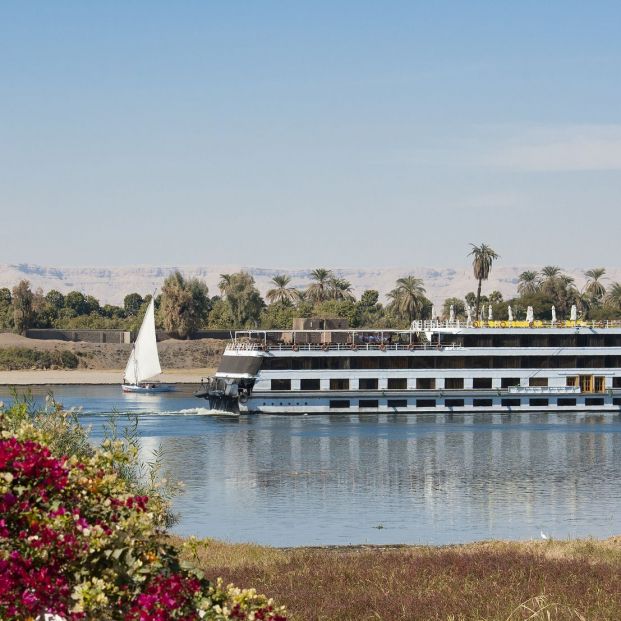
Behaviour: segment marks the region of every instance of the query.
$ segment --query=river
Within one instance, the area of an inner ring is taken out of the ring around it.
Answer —
[[[53,395],[67,407],[80,407],[80,420],[91,427],[94,441],[100,440],[110,413],[135,414],[144,457],[160,446],[166,471],[186,486],[173,505],[181,517],[174,531],[180,534],[281,546],[414,543],[443,544],[490,539],[539,539],[542,531],[553,538],[605,536],[621,533],[621,418],[618,414],[572,413],[433,415],[410,414],[281,416],[266,415],[234,417],[210,416],[204,402],[192,397],[190,386],[162,395],[123,395],[118,386],[56,386]],[[41,403],[47,391],[34,388],[32,398]],[[5,388],[0,387],[0,400],[12,400]]]

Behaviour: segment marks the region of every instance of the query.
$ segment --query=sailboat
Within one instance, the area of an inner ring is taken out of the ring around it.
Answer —
[[[125,369],[122,387],[123,392],[152,393],[166,392],[174,390],[173,386],[162,384],[151,379],[162,372],[157,349],[155,326],[154,305],[153,297],[150,302],[144,317]]]

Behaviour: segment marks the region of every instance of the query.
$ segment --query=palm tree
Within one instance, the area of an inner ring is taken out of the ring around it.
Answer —
[[[585,287],[585,291],[595,302],[600,300],[606,295],[606,289],[600,280],[604,275],[606,271],[605,268],[594,268],[585,272],[585,275],[588,279]]]
[[[232,274],[220,274],[220,280],[218,284],[218,287],[220,291],[222,296],[224,296],[229,288],[231,283]]]
[[[488,279],[491,269],[493,261],[499,258],[499,255],[490,247],[483,243],[479,247],[471,243],[472,249],[468,256],[473,256],[473,270],[474,276],[478,281],[478,285],[475,309],[475,318],[479,315],[481,292],[482,281]]]
[[[609,289],[606,295],[606,303],[613,307],[616,310],[621,310],[621,283],[615,282],[611,284]]]
[[[328,284],[329,288],[328,294],[331,299],[336,300],[353,300],[352,287],[350,282],[345,279],[334,277],[330,279]]]
[[[517,291],[522,296],[527,296],[536,293],[539,287],[539,274],[535,271],[524,271],[519,276]]]
[[[391,301],[389,305],[396,315],[402,318],[406,318],[411,322],[416,316],[421,314],[427,301],[422,279],[417,278],[413,276],[408,276],[396,280],[396,288],[389,292],[387,296]]]
[[[267,300],[271,303],[279,303],[286,304],[295,302],[299,297],[297,289],[288,286],[291,280],[290,276],[282,275],[275,275],[271,281],[276,287],[269,290],[266,295]]]
[[[317,268],[310,273],[311,277],[315,282],[308,287],[306,294],[307,299],[312,302],[321,302],[329,298],[329,283],[333,276],[332,272],[323,268]]]

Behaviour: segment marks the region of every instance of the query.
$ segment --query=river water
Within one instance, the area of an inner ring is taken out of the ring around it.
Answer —
[[[174,530],[180,534],[281,546],[410,543],[442,544],[489,539],[539,539],[541,531],[554,538],[594,536],[601,537],[621,533],[621,416],[609,413],[424,415],[420,414],[220,417],[207,415],[206,403],[191,396],[191,387],[165,395],[123,395],[117,386],[57,386],[53,395],[67,407],[81,407],[81,422],[92,427],[93,439],[100,440],[111,411],[137,413],[144,456],[161,446],[166,470],[186,487],[173,506],[182,518]],[[32,398],[42,402],[46,391],[35,388]],[[0,400],[11,401],[7,391],[0,386]]]

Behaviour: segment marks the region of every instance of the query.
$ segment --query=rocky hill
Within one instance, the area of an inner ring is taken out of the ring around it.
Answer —
[[[206,282],[212,294],[216,294],[219,275],[244,269],[253,275],[260,291],[263,295],[271,286],[269,281],[274,275],[283,273],[291,276],[293,285],[304,289],[310,282],[310,269],[261,268],[238,265],[188,266],[60,267],[26,264],[0,264],[0,287],[12,287],[21,279],[28,279],[35,289],[41,287],[45,292],[54,288],[65,294],[73,289],[96,296],[102,303],[121,304],[125,295],[130,292],[149,293],[159,288],[170,273],[178,269],[187,277],[198,277]],[[374,268],[332,268],[338,275],[350,281],[357,297],[366,289],[377,289],[383,297],[393,287],[397,278],[410,274],[423,278],[429,298],[436,304],[440,304],[448,297],[462,297],[468,292],[477,289],[470,266],[466,263],[459,267],[432,268],[428,267]],[[488,282],[484,283],[484,293],[499,289],[506,297],[514,294],[519,274],[526,269],[537,269],[541,266],[505,266],[501,264],[495,266]],[[575,278],[577,284],[580,288],[585,282],[584,274],[585,268],[565,268],[566,272]],[[621,281],[621,268],[607,268],[608,282]]]

